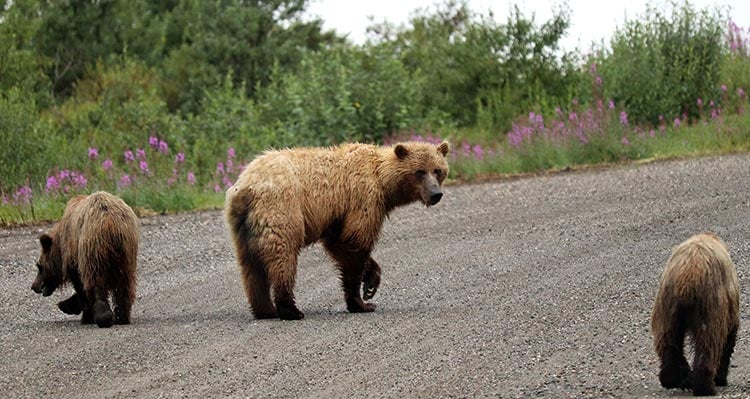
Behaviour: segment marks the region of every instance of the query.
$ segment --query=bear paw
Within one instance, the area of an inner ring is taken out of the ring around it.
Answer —
[[[276,305],[278,316],[281,320],[300,320],[304,318],[304,314],[294,305]]]
[[[94,322],[94,318],[93,311],[90,309],[86,309],[88,310],[83,310],[83,313],[81,319],[81,324],[85,325],[88,324],[93,324]]]
[[[93,314],[94,312],[94,320],[99,328],[107,328],[111,327],[114,323],[114,315],[109,306],[105,301],[97,300],[94,305]]]
[[[376,310],[376,305],[374,304],[361,302],[359,303],[352,302],[352,303],[347,304],[347,310],[351,313],[363,313],[372,312]]]
[[[81,305],[79,299],[77,295],[74,295],[69,298],[65,300],[58,303],[58,307],[63,313],[71,315],[77,315],[82,312]]]

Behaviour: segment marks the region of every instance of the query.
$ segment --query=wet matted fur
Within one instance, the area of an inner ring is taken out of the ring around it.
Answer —
[[[267,152],[257,158],[245,168],[234,185],[228,189],[225,207],[225,219],[232,236],[246,294],[255,318],[302,319],[304,314],[296,307],[293,290],[295,283],[298,254],[303,247],[319,241],[334,260],[340,273],[347,309],[351,312],[369,312],[375,309],[374,304],[364,302],[359,287],[364,289],[364,299],[373,298],[380,281],[380,267],[370,254],[378,238],[384,219],[396,207],[419,201],[429,206],[438,202],[442,196],[441,185],[449,170],[445,158],[449,150],[448,142],[437,145],[411,142],[388,147],[360,144],[347,144],[330,148],[301,148]],[[272,289],[274,295],[273,302],[270,295]]]

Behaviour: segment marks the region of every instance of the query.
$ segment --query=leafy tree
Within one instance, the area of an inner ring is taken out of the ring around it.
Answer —
[[[375,43],[390,48],[411,72],[420,71],[429,83],[424,89],[423,101],[427,109],[437,109],[447,112],[458,125],[467,126],[476,124],[479,111],[488,110],[494,115],[490,123],[495,127],[507,128],[512,117],[545,100],[554,104],[574,95],[575,81],[579,78],[571,55],[558,56],[558,43],[569,26],[567,14],[559,12],[549,21],[537,27],[533,20],[522,16],[518,8],[514,8],[506,24],[498,24],[492,16],[478,16],[472,13],[464,1],[448,1],[431,14],[424,11],[413,16],[408,27],[395,27],[383,24],[370,27]]]
[[[260,1],[226,0],[214,2],[206,2],[199,0],[182,0],[172,11],[167,21],[166,40],[171,49],[164,64],[166,86],[165,90],[171,110],[179,108],[191,112],[197,112],[203,90],[207,87],[218,87],[230,71],[235,84],[239,86],[244,82],[250,96],[254,95],[255,88],[268,83],[273,65],[277,62],[283,70],[293,70],[298,64],[305,49],[317,50],[325,44],[342,41],[331,32],[322,32],[322,20],[305,21],[302,16],[308,0],[272,0]]]

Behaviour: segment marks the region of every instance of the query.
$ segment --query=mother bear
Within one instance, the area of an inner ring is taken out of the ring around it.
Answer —
[[[296,307],[294,293],[298,253],[304,247],[320,240],[339,269],[348,312],[372,312],[376,305],[364,302],[360,292],[360,283],[365,291],[365,299],[372,298],[379,284],[380,268],[370,256],[386,216],[396,207],[420,201],[427,206],[435,205],[442,197],[441,185],[449,171],[445,158],[450,150],[447,141],[438,145],[416,142],[409,142],[386,147],[363,144],[347,144],[331,148],[300,148],[266,152],[249,164],[226,193],[225,218],[233,239],[245,290],[254,315],[258,319],[279,317],[284,320],[302,319],[305,315]],[[275,296],[271,301],[271,288]]]

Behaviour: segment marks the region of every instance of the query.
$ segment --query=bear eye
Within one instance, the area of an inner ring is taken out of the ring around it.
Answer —
[[[439,178],[442,174],[442,170],[438,169],[435,169],[434,172],[435,176]]]
[[[417,178],[424,178],[424,177],[427,173],[426,171],[422,170],[417,170],[415,174]]]

